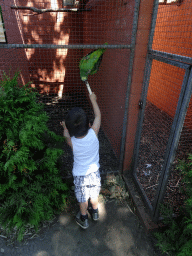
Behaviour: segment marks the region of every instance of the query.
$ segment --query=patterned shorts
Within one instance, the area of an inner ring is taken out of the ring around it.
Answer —
[[[99,169],[97,172],[91,173],[85,176],[74,176],[75,194],[78,202],[80,203],[85,202],[90,198],[96,198],[99,196],[101,185],[101,181]]]

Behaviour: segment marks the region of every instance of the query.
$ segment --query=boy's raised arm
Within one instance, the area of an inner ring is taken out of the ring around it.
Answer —
[[[100,128],[101,122],[101,113],[99,107],[97,103],[97,99],[95,94],[93,92],[90,96],[90,98],[93,108],[95,116],[94,122],[93,123],[92,128],[95,132],[97,136]]]

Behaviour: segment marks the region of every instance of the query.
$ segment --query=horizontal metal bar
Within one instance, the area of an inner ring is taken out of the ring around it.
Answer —
[[[149,54],[153,56],[157,56],[168,59],[178,62],[184,63],[185,64],[192,65],[192,59],[191,57],[181,56],[183,55],[178,55],[170,53],[163,52],[154,50],[150,50],[149,53]]]
[[[61,45],[43,44],[0,44],[0,48],[8,49],[15,48],[28,48],[26,49],[33,48],[38,48],[55,49],[96,49],[100,48],[111,49],[130,49],[132,48],[131,45],[102,45],[104,44],[98,45],[81,45],[83,44],[77,45]]]
[[[153,55],[149,54],[149,59],[154,60],[155,60],[166,63],[167,64],[175,66],[180,68],[185,69],[189,68],[189,65],[181,62],[176,61],[172,59],[170,59],[164,58],[158,55],[157,57],[157,55]]]
[[[153,12],[152,17],[151,27],[148,45],[148,50],[151,50],[152,48],[153,39],[155,30],[157,17],[158,9],[159,0],[154,0],[153,8]]]

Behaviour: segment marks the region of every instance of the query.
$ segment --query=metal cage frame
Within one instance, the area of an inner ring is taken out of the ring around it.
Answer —
[[[160,206],[163,200],[166,191],[166,187],[168,180],[170,172],[170,168],[175,156],[176,151],[179,141],[180,135],[183,125],[189,103],[192,93],[192,58],[175,54],[168,53],[155,50],[152,50],[152,46],[157,17],[158,5],[158,0],[155,0],[154,4],[152,20],[151,29],[148,46],[148,51],[146,63],[142,94],[141,96],[142,108],[140,112],[138,122],[135,143],[134,147],[133,162],[133,166],[132,173],[133,179],[140,193],[145,204],[149,210],[152,219],[156,222],[159,220],[160,214]],[[152,63],[153,60],[157,60],[180,68],[185,69],[185,75],[183,81],[178,103],[172,126],[169,138],[166,149],[165,159],[158,186],[154,201],[154,206],[152,206],[148,198],[137,177],[136,172],[136,167],[138,160],[140,141],[146,103],[148,89],[151,71]]]
[[[134,151],[134,161],[133,176],[139,190],[146,204],[150,210],[153,219],[158,221],[159,213],[159,207],[165,193],[166,184],[167,184],[170,166],[173,159],[175,150],[178,144],[180,132],[181,131],[192,91],[192,72],[191,68],[192,62],[192,58],[164,52],[152,50],[152,45],[156,22],[159,3],[158,2],[160,1],[156,0],[154,2],[150,35],[148,45],[148,49],[142,93],[141,100],[143,103],[143,107],[140,112],[136,135]],[[165,157],[165,163],[162,173],[161,179],[158,186],[158,191],[155,200],[155,207],[152,207],[141,186],[137,178],[134,170],[137,163],[139,147],[139,143],[141,135],[141,130],[145,108],[147,91],[149,83],[151,66],[154,59],[163,62],[180,67],[186,70],[181,92],[174,120],[171,131]],[[120,163],[119,168],[122,175],[126,137],[127,119],[129,102],[129,98],[132,79],[133,64],[135,51],[136,38],[139,14],[140,0],[135,0],[132,33],[130,45],[92,45],[88,44],[72,45],[35,44],[16,44],[0,43],[0,49],[13,49],[26,48],[31,49],[35,48],[56,49],[96,49],[101,47],[108,49],[130,49],[130,60],[128,70],[129,71],[126,91],[125,108],[120,153]]]

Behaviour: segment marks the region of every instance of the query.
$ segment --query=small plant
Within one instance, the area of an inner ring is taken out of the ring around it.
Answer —
[[[177,169],[180,169],[184,175],[185,189],[184,193],[186,194],[187,198],[184,205],[180,208],[180,212],[179,217],[173,219],[173,210],[166,207],[162,207],[163,216],[164,220],[163,223],[166,227],[161,230],[162,231],[154,234],[158,240],[157,246],[161,249],[162,252],[172,256],[192,256],[192,154],[189,154],[188,160],[186,161],[183,160],[179,162]]]
[[[0,175],[0,224],[3,228],[8,229],[8,234],[13,228],[17,227],[17,240],[22,242],[26,225],[31,224],[37,232],[40,222],[46,220],[50,220],[55,213],[59,213],[65,205],[68,189],[67,185],[63,183],[59,173],[59,163],[58,158],[63,154],[63,150],[50,147],[50,142],[59,141],[64,142],[64,137],[57,135],[48,129],[46,123],[50,117],[42,110],[44,105],[36,102],[36,94],[39,94],[33,91],[33,88],[28,88],[28,84],[19,88],[18,81],[19,72],[18,71],[12,79],[8,77],[5,73],[2,81],[0,81]]]

